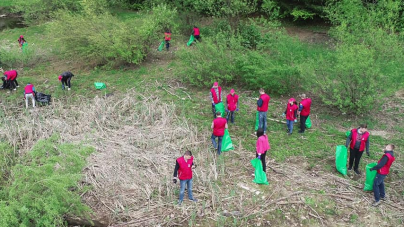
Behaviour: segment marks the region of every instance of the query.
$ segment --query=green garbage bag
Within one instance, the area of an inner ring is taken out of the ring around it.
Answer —
[[[259,111],[257,111],[256,114],[255,131],[257,131],[259,127]]]
[[[254,183],[261,184],[269,185],[268,181],[267,180],[266,174],[263,170],[262,163],[260,159],[256,158],[252,160],[251,159],[251,163],[254,168],[255,168],[255,177],[253,181]]]
[[[226,152],[232,150],[234,150],[233,144],[232,143],[231,138],[229,134],[228,129],[225,129],[225,131],[224,135],[222,139],[222,143],[221,152]]]
[[[311,128],[312,124],[309,115],[305,123],[305,124],[307,128]]]
[[[349,137],[351,133],[350,129],[349,131],[348,131],[345,133],[346,137]]]
[[[164,47],[165,42],[163,41],[162,41],[158,48],[158,51],[162,51]]]
[[[94,83],[96,89],[99,90],[107,88],[106,87],[105,83],[97,82]]]
[[[187,42],[187,46],[189,46],[193,43],[195,39],[193,35],[191,35],[189,41]]]
[[[377,171],[371,171],[369,170],[377,165],[377,164],[375,161],[374,163],[370,163],[367,165],[366,166],[366,179],[364,189],[364,191],[372,191],[373,189],[373,185],[375,177],[377,173]]]
[[[220,111],[221,112],[221,116],[224,117],[225,115],[225,108],[222,102],[219,103],[215,105],[215,110],[216,112]]]
[[[22,51],[25,52],[26,51],[28,47],[28,43],[26,42],[24,42],[22,46]]]
[[[336,148],[336,168],[343,176],[347,175],[347,166],[346,168],[347,162],[347,148],[343,145],[338,145]]]

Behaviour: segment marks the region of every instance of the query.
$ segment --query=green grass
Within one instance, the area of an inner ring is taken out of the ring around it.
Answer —
[[[14,0],[1,0],[0,3],[0,7],[9,7],[14,5]]]

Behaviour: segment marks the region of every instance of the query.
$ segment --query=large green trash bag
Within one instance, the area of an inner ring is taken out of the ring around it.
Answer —
[[[24,42],[22,46],[22,51],[25,52],[26,51],[28,47],[28,43],[26,42]]]
[[[256,114],[255,131],[257,131],[259,127],[259,111],[257,111]]]
[[[158,48],[158,51],[162,51],[164,47],[165,42],[163,41],[162,41]]]
[[[262,163],[260,159],[256,158],[252,160],[251,159],[251,163],[254,168],[255,168],[255,177],[253,181],[254,183],[261,184],[269,185],[268,181],[267,180],[266,174],[263,170]]]
[[[373,185],[375,177],[377,173],[377,171],[371,171],[369,170],[377,165],[376,161],[375,163],[370,163],[367,165],[366,166],[366,179],[364,189],[364,191],[372,191],[373,189]]]
[[[336,148],[336,168],[341,174],[346,175],[347,175],[347,148],[343,145],[338,145]]]
[[[191,35],[189,41],[187,42],[187,46],[189,46],[193,43],[195,39],[193,35]]]
[[[232,143],[231,138],[229,134],[228,129],[225,129],[225,131],[224,135],[222,139],[222,143],[221,152],[226,152],[232,150],[234,150],[233,144]]]
[[[216,112],[220,111],[221,112],[221,116],[224,117],[225,115],[225,108],[222,102],[219,103],[215,105],[215,110]]]
[[[305,123],[305,124],[307,128],[311,128],[312,126],[312,124],[309,115]]]
[[[105,83],[97,82],[94,83],[96,89],[99,90],[107,88],[106,87]]]

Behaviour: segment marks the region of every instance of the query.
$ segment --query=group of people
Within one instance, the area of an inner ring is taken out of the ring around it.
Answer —
[[[164,34],[164,39],[167,52],[168,51],[169,51],[170,44],[171,38],[171,31],[168,29],[166,29],[166,32]],[[192,34],[197,41],[200,41],[200,31],[198,27],[196,26],[194,26],[192,32]]]
[[[3,84],[0,88],[3,89],[9,88],[9,91],[6,93],[10,93],[13,89],[15,91],[19,86],[17,80],[18,72],[15,70],[8,70],[10,71],[5,71],[3,74],[2,81],[3,79]],[[29,105],[29,100],[31,100],[33,108],[37,107],[36,106],[36,91],[34,85],[30,83],[26,83],[28,84],[24,87],[23,96],[25,101],[26,107],[27,109]],[[58,76],[59,81],[61,81],[63,91],[67,86],[68,90],[71,90],[71,80],[74,75],[70,72],[64,72]]]
[[[232,88],[226,98],[226,106],[225,104],[226,118],[222,117],[222,113],[216,110],[216,106],[222,102],[222,89],[217,82],[214,82],[209,94],[212,107],[213,119],[211,127],[213,131],[211,138],[213,146],[217,151],[217,155],[221,155],[221,145],[225,130],[228,129],[228,123],[235,124],[235,114],[239,109],[239,97]],[[262,87],[259,91],[260,95],[257,101],[258,121],[258,129],[256,132],[257,139],[256,144],[256,158],[261,160],[263,171],[266,172],[266,163],[265,159],[267,151],[271,148],[266,134],[267,124],[267,114],[270,98]],[[348,170],[350,171],[353,169],[356,174],[360,175],[359,164],[362,154],[365,149],[369,157],[369,134],[366,123],[357,128],[352,129],[346,140],[346,146],[350,151]],[[299,133],[304,133],[306,129],[306,121],[310,114],[312,100],[304,94],[300,94],[301,99],[299,103],[293,98],[289,99],[283,116],[286,118],[287,130],[288,135],[291,135],[293,131],[293,124],[297,122],[297,118],[300,117],[300,128]],[[191,151],[186,151],[184,155],[176,160],[173,183],[180,181],[180,188],[179,205],[183,201],[186,185],[188,192],[189,200],[194,201],[198,201],[193,197],[192,190],[192,169],[196,167]],[[378,162],[377,166],[373,167],[370,171],[378,171],[373,186],[375,200],[371,206],[378,206],[381,200],[386,200],[384,185],[384,179],[388,174],[391,166],[395,159],[394,154],[394,145],[388,144],[384,150],[384,154]]]

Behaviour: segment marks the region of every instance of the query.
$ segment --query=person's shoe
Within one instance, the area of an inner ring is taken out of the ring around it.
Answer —
[[[12,89],[15,91],[16,91],[16,88]]]
[[[380,198],[381,200],[385,202],[385,201],[389,201],[388,200],[387,196]]]
[[[379,201],[374,201],[372,204],[373,207],[375,207],[379,206],[381,202]]]
[[[182,203],[182,201],[179,200],[178,203],[179,207]]]
[[[72,90],[70,89],[72,88],[68,88],[68,91]]]
[[[360,175],[361,175],[361,172],[358,170],[354,170],[355,174]]]
[[[18,88],[21,86],[16,86]]]
[[[348,171],[352,171],[352,167],[350,167],[349,166]]]
[[[188,199],[193,202],[197,202],[198,200],[194,198],[192,199]]]
[[[299,131],[297,132],[301,134],[304,133],[304,131],[300,131],[302,130]]]

